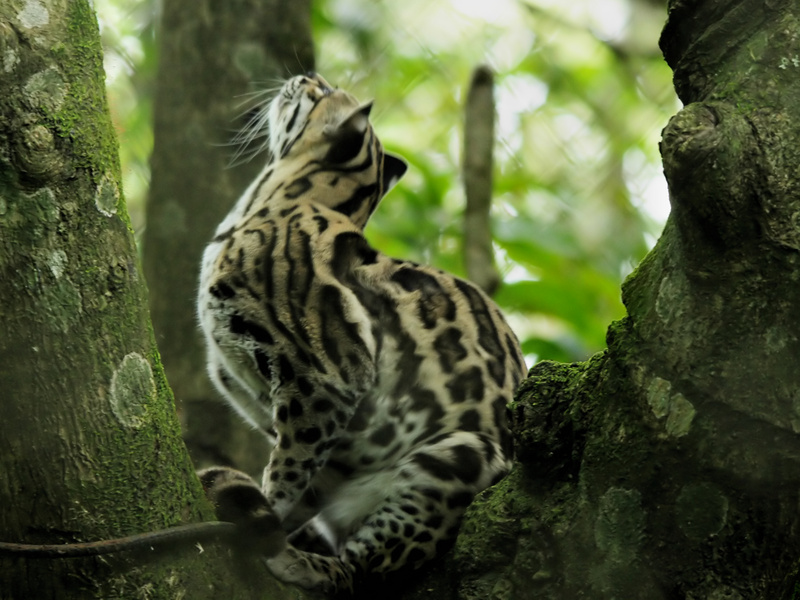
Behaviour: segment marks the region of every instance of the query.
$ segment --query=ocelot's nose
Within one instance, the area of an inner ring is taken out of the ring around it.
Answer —
[[[318,84],[321,89],[327,94],[331,93],[333,90],[332,86],[320,75],[312,71],[305,75]]]

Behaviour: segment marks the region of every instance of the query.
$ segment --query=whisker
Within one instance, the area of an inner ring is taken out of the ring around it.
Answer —
[[[273,85],[246,92],[237,96],[238,101],[235,105],[239,111],[233,120],[245,121],[242,126],[233,130],[233,134],[226,145],[234,148],[229,161],[229,167],[249,162],[269,148],[270,133],[268,127],[270,104],[284,86],[283,80],[276,78],[272,83],[281,85]]]
[[[275,88],[270,88],[246,92],[233,96],[236,98],[244,98],[243,102],[247,102],[251,99],[256,98],[267,95],[274,95],[282,88],[278,87],[273,87]]]

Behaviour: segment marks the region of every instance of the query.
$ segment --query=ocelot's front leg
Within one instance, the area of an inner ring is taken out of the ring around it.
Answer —
[[[217,519],[237,523],[246,534],[244,543],[253,551],[266,557],[273,556],[283,550],[286,542],[287,519],[300,501],[314,476],[325,463],[341,432],[350,421],[358,403],[328,384],[324,386],[326,395],[320,396],[303,392],[313,388],[303,385],[287,385],[275,396],[273,430],[277,437],[260,486],[246,473],[227,467],[211,467],[198,472],[207,496],[215,506]],[[300,525],[296,521],[290,527]]]
[[[284,319],[295,331],[285,325],[269,328],[255,323],[277,324],[277,317],[250,311],[253,307],[243,303],[230,306],[234,333],[224,332],[221,350],[246,348],[247,354],[236,363],[236,381],[247,382],[259,408],[270,416],[255,423],[274,436],[274,444],[260,486],[244,474],[228,469],[204,472],[207,493],[217,506],[218,517],[245,523],[272,524],[286,530],[301,525],[300,519],[309,512],[302,501],[316,474],[323,467],[357,412],[364,414],[362,402],[375,387],[376,371],[376,344],[369,315],[350,289],[330,285],[312,286],[308,292],[307,306],[293,306],[293,295],[287,302],[289,316]],[[232,393],[230,388],[222,385],[222,390],[233,404],[238,404],[249,414],[257,411]],[[311,338],[306,330],[315,331]],[[244,504],[236,507],[238,499]]]
[[[284,522],[301,500],[315,475],[326,463],[330,454],[353,415],[358,402],[356,398],[349,398],[329,384],[317,390],[311,384],[304,386],[305,394],[296,386],[291,386],[283,393],[276,394],[273,426],[277,439],[270,456],[270,461],[263,474],[262,489],[275,514]]]
[[[297,333],[295,343],[274,349],[271,371],[273,384],[270,390],[272,414],[272,428],[277,438],[264,474],[262,489],[274,511],[283,522],[300,501],[315,475],[326,463],[334,447],[338,444],[357,412],[364,413],[364,401],[374,388],[377,376],[376,365],[377,343],[373,336],[371,316],[352,291],[344,286],[312,285],[307,307],[294,306],[290,313],[298,315],[295,320],[302,324],[302,315],[306,316],[316,333],[307,352],[300,342],[304,336]]]

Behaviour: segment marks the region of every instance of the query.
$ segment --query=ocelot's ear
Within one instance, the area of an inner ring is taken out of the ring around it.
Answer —
[[[384,153],[383,176],[383,185],[382,187],[384,196],[393,187],[394,187],[406,172],[408,167],[407,162],[399,156],[389,153]]]
[[[364,143],[364,138],[369,126],[369,116],[372,106],[372,100],[358,107],[328,133],[328,137],[331,145],[324,159],[329,163],[342,164],[354,158],[360,151]]]

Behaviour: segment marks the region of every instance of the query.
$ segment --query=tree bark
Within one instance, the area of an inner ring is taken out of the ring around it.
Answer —
[[[146,232],[143,237],[143,262],[150,289],[151,314],[165,368],[181,412],[185,440],[197,465],[230,464],[259,477],[269,451],[262,436],[252,431],[220,401],[205,372],[205,350],[197,328],[195,302],[201,255],[215,228],[267,159],[265,155],[239,166],[229,167],[235,150],[229,145],[235,129],[241,127],[247,118],[234,119],[245,110],[245,93],[277,86],[279,81],[292,74],[314,69],[314,61],[310,27],[310,0],[241,0],[221,2],[213,0],[165,0],[160,33],[160,61],[155,103],[154,146]]]
[[[213,518],[184,447],[148,317],[145,288],[121,191],[117,147],[107,108],[97,21],[87,1],[0,0],[0,279],[0,399],[3,409],[0,427],[0,540],[9,542],[60,543],[102,540]],[[124,554],[101,559],[28,559],[0,556],[0,595],[4,600],[62,598],[293,598],[268,576],[265,569],[232,558],[226,549],[209,545],[202,554],[192,546],[160,556],[132,558]]]
[[[442,598],[629,599],[705,599],[790,600],[796,592],[795,572],[800,551],[800,435],[800,294],[796,293],[800,271],[800,182],[796,176],[800,157],[800,63],[796,50],[800,29],[800,7],[795,1],[737,1],[672,1],[661,44],[685,108],[665,127],[661,148],[673,212],[657,245],[622,287],[628,316],[609,327],[608,349],[585,363],[536,365],[521,388],[512,411],[519,460],[511,475],[472,505],[444,575],[420,588],[439,586]]]

